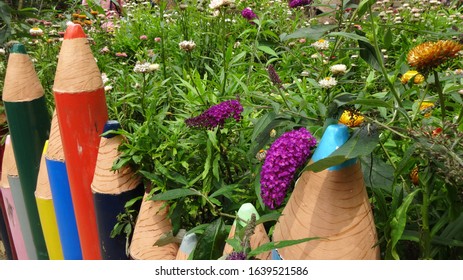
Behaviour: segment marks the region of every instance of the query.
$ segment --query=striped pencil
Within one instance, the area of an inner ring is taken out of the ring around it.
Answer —
[[[45,155],[49,141],[47,139],[43,151],[43,156],[40,164],[40,168],[37,181],[37,186],[35,194],[39,215],[50,260],[60,260],[64,259],[57,223],[50,184],[45,160]]]
[[[83,259],[101,259],[101,254],[99,250],[99,242],[96,218],[91,189],[91,184],[93,179],[101,134],[108,119],[108,115],[104,90],[101,74],[95,61],[86,36],[81,26],[76,24],[72,24],[67,27],[58,60],[53,89],[66,164],[81,246]]]
[[[4,244],[5,249],[7,258],[11,260],[16,260],[17,258],[16,252],[14,246],[14,244],[8,218],[7,207],[5,206],[2,191],[2,185],[1,187],[2,182],[0,182],[0,235]],[[5,148],[5,144],[0,144],[0,178],[3,171],[3,157]],[[3,112],[0,116],[0,127],[6,125],[6,116]],[[0,137],[5,137],[8,130],[7,127],[2,127],[0,130]]]
[[[126,247],[127,242],[125,233],[111,237],[111,232],[117,222],[117,215],[124,212],[125,203],[133,199],[143,196],[144,188],[139,177],[135,176],[130,167],[124,167],[116,171],[112,171],[113,164],[120,154],[118,150],[119,145],[125,140],[121,135],[106,134],[101,139],[95,172],[92,184],[92,190],[96,212],[102,258],[106,260],[110,260],[114,259],[121,260],[128,259]],[[108,121],[104,131],[115,130],[121,126],[115,121]],[[132,207],[139,209],[142,200],[138,200]]]
[[[27,251],[35,250],[35,254],[31,258],[45,259],[49,258],[44,238],[34,194],[36,187],[38,174],[43,146],[48,137],[50,125],[50,119],[43,90],[31,60],[27,54],[24,45],[17,43],[11,47],[5,79],[3,94],[3,98],[11,139],[16,161],[21,189],[24,201],[26,219],[32,235],[32,244],[34,248]],[[11,188],[15,187],[10,182]]]
[[[14,201],[8,178],[8,174],[13,173],[17,173],[16,163],[13,150],[11,143],[10,135],[7,135],[5,143],[5,148],[4,155],[2,163],[2,170],[1,185],[0,189],[2,193],[4,205],[6,206],[7,212],[7,216],[9,225],[16,254],[18,260],[28,260],[29,258],[27,253],[26,246],[21,228],[17,211]]]
[[[72,200],[64,155],[56,110],[53,114],[50,131],[50,137],[48,143],[48,148],[45,157],[53,200],[60,238],[64,257],[67,260],[82,260],[82,252],[77,227],[74,209]]]

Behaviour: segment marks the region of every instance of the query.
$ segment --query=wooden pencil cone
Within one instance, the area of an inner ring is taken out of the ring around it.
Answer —
[[[59,234],[64,260],[82,260],[82,252],[77,227],[73,204],[71,196],[69,183],[64,155],[56,110],[53,114],[50,131],[50,136],[48,142],[48,148],[45,155],[45,159],[50,187],[52,195]]]
[[[119,145],[125,140],[121,135],[105,134],[101,138],[96,167],[92,185],[92,190],[97,220],[102,259],[109,260],[115,259],[120,260],[128,259],[127,248],[128,243],[126,239],[132,236],[125,237],[125,233],[112,237],[111,233],[117,221],[117,215],[125,212],[125,204],[129,201],[138,197],[143,196],[144,188],[139,177],[127,166],[115,171],[112,170],[114,162],[119,158],[120,154],[118,150]],[[117,121],[108,121],[105,127],[105,132],[112,130],[116,130],[121,127]],[[140,208],[140,203],[136,203],[132,207]]]
[[[163,236],[172,230],[172,225],[170,220],[167,215],[168,211],[168,207],[164,205],[166,201],[156,201],[148,200],[149,194],[145,193],[141,205],[134,231],[130,247],[130,258],[137,260],[172,260],[176,259],[179,245],[176,243],[170,243],[163,246],[159,246],[153,245]]]
[[[44,236],[50,260],[60,260],[64,259],[61,244],[54,207],[52,194],[48,177],[45,159],[45,155],[49,141],[46,141],[44,147],[43,156],[40,164],[40,168],[37,181],[37,187],[35,193],[36,200]]]
[[[73,203],[81,246],[83,258],[87,260],[101,259],[99,244],[97,224],[91,189],[91,184],[93,179],[101,134],[108,117],[105,94],[101,75],[93,55],[86,36],[81,26],[77,24],[72,24],[67,27],[59,55],[53,88],[60,130]]]
[[[13,244],[16,254],[16,258],[19,260],[28,260],[29,258],[27,253],[26,246],[21,228],[17,211],[14,201],[8,178],[8,174],[13,173],[17,173],[16,163],[12,146],[11,145],[10,135],[7,135],[5,142],[4,154],[2,164],[2,173],[0,186],[0,190],[2,193],[4,203],[7,210],[7,216],[12,238]]]
[[[377,245],[377,235],[371,208],[367,194],[362,171],[358,161],[354,159],[317,173],[309,171],[304,172],[297,182],[289,200],[275,226],[273,241],[292,240],[313,237],[318,237],[322,238],[291,246],[278,249],[279,257],[283,259],[321,260],[340,259],[350,259],[355,260],[379,258],[379,249]],[[314,162],[326,157],[348,140],[348,128],[341,124],[328,126],[312,158]]]
[[[17,43],[12,45],[10,52],[3,91],[3,99],[18,171],[18,179],[25,211],[27,226],[30,230],[31,236],[30,245],[28,245],[31,259],[49,259],[34,194],[37,184],[37,180],[44,144],[48,137],[50,126],[50,118],[47,107],[43,89],[37,75],[33,64],[26,51],[24,45]],[[29,244],[28,238],[25,237],[26,244]]]
[[[250,245],[251,249],[255,249],[262,245],[270,242],[269,238],[263,224],[262,223],[255,226],[254,233],[250,239]],[[239,208],[237,215],[239,219],[238,223],[240,223],[241,227],[245,227],[250,219],[252,214],[256,215],[256,220],[259,220],[260,216],[254,206],[250,203],[245,203]],[[256,256],[257,259],[264,260],[269,260],[270,258],[271,252],[269,251],[260,254]],[[229,234],[228,239],[233,239],[235,235],[236,227],[236,219],[230,230]],[[224,255],[227,255],[233,252],[233,248],[227,243],[224,248]]]

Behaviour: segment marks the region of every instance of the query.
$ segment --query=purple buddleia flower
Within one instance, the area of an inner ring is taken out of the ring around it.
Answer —
[[[242,16],[249,21],[250,21],[251,24],[255,24],[255,23],[251,21],[257,18],[257,15],[253,12],[251,8],[247,7],[248,8],[243,9],[241,13]]]
[[[216,105],[212,106],[197,117],[190,118],[185,121],[188,126],[197,128],[201,128],[212,129],[216,127],[223,128],[225,121],[229,118],[234,118],[238,122],[241,118],[241,113],[243,112],[243,108],[239,101],[240,100],[228,100]]]
[[[289,2],[289,7],[291,8],[295,8],[297,7],[311,4],[312,0],[293,0]]]
[[[304,128],[287,132],[280,136],[271,146],[267,153],[261,172],[261,196],[265,205],[271,209],[275,209],[275,207],[281,205],[286,195],[286,192],[292,181],[296,172],[308,159],[312,152],[312,148],[316,146],[317,140],[313,137],[311,133]]]
[[[247,256],[245,252],[234,252],[230,253],[227,257],[226,260],[246,260]]]
[[[271,64],[270,64],[267,69],[268,74],[271,81],[272,81],[273,85],[279,86],[283,85],[282,84],[281,80],[279,76],[276,72],[273,65]]]

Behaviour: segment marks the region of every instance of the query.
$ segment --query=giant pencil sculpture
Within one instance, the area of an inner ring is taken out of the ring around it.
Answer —
[[[97,220],[102,259],[109,260],[115,259],[120,260],[128,260],[127,247],[127,241],[124,233],[111,238],[111,232],[117,222],[117,218],[118,214],[124,213],[124,205],[130,200],[138,197],[143,196],[144,188],[139,177],[135,176],[130,167],[125,167],[113,172],[112,167],[115,161],[120,155],[118,147],[125,140],[121,135],[107,134],[101,137],[94,178],[92,184],[92,190]],[[115,130],[120,127],[119,123],[115,121],[108,121],[104,132],[111,130]],[[140,208],[140,202],[132,206]]]
[[[32,244],[27,246],[34,246],[27,251],[36,250],[31,258],[48,259],[48,254],[43,234],[34,194],[36,186],[42,151],[45,142],[48,138],[50,126],[50,119],[47,108],[43,89],[30,59],[26,52],[25,47],[21,44],[15,44],[11,47],[10,51],[3,92],[3,99],[8,122],[11,139],[17,165],[21,190],[24,201],[26,220],[32,236]],[[28,244],[28,238],[25,238],[26,244]],[[12,188],[14,193],[14,186],[10,183]]]
[[[8,259],[12,260],[17,258],[16,252],[14,246],[11,230],[9,224],[8,218],[7,207],[5,206],[2,192],[1,188],[2,188],[0,181],[0,236],[4,244],[5,249],[6,253]],[[5,148],[5,144],[0,144],[0,178],[1,178],[3,162],[3,157]],[[6,122],[6,118],[5,114],[0,114],[0,126],[3,126]],[[0,137],[4,137],[7,132],[7,128],[0,128]]]
[[[252,214],[254,214],[257,221],[260,217],[258,213],[254,206],[250,203],[244,203],[240,208],[237,213],[238,219],[234,221],[229,234],[228,239],[233,239],[236,233],[236,223],[238,222],[242,228],[246,227],[248,223],[251,219]],[[255,249],[260,246],[270,242],[270,240],[264,226],[261,222],[260,224],[256,225],[254,229],[254,234],[250,238],[250,245],[251,249]],[[264,260],[269,260],[271,252],[267,251],[260,254],[256,256],[257,259]],[[232,246],[227,243],[224,248],[224,255],[227,255],[233,252]]]
[[[49,182],[47,169],[45,159],[45,155],[48,144],[46,140],[44,148],[37,181],[37,187],[35,193],[39,215],[49,256],[50,260],[61,260],[64,258],[60,239],[55,212],[50,184]]]
[[[50,133],[50,137],[48,143],[48,148],[45,157],[52,196],[58,228],[64,259],[69,260],[82,260],[82,252],[77,227],[74,209],[72,200],[64,155],[56,110],[55,111],[52,118]]]
[[[92,198],[91,185],[93,179],[101,134],[108,117],[105,95],[101,74],[96,63],[85,34],[81,26],[76,24],[71,24],[67,28],[59,55],[53,89],[66,164],[81,246],[84,259],[101,259],[99,248],[98,232],[95,211]]]
[[[170,220],[167,215],[168,211],[168,206],[165,206],[166,201],[155,201],[149,200],[149,194],[145,193],[141,205],[134,231],[130,248],[130,258],[136,260],[172,260],[176,259],[179,247],[177,243],[169,243],[163,246],[154,245],[162,236],[172,230],[172,225]]]
[[[379,259],[379,249],[376,245],[377,241],[376,229],[364,182],[363,174],[359,162],[354,159],[317,173],[309,171],[304,172],[297,182],[289,200],[274,230],[273,241],[291,240],[312,237],[320,237],[322,238],[279,249],[273,254],[275,259],[352,259],[356,260],[365,259]],[[325,158],[348,140],[348,131],[346,126],[339,124],[328,126],[312,158],[314,162]]]
[[[8,178],[8,174],[13,173],[17,173],[16,163],[12,146],[11,145],[10,135],[6,136],[4,156],[2,163],[1,192],[2,192],[3,200],[7,210],[7,216],[16,255],[18,260],[28,260],[29,258],[27,253],[26,246],[21,228],[17,211],[14,201]]]

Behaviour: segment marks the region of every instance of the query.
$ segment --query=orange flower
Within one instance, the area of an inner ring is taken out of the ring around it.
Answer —
[[[412,170],[410,174],[410,178],[412,182],[414,185],[418,185],[419,183],[418,168],[416,165]]]
[[[449,59],[456,57],[457,53],[463,48],[463,45],[453,41],[447,40],[440,40],[436,42],[426,42],[419,45],[415,47],[409,52],[407,56],[407,60],[410,66],[415,67],[419,71],[423,71],[429,70],[436,67],[440,65]]]
[[[344,110],[344,111],[340,118],[339,119],[339,123],[343,124],[349,127],[357,127],[361,125],[359,124],[362,124],[364,120],[364,117],[361,115],[357,113],[353,112],[349,110]]]

